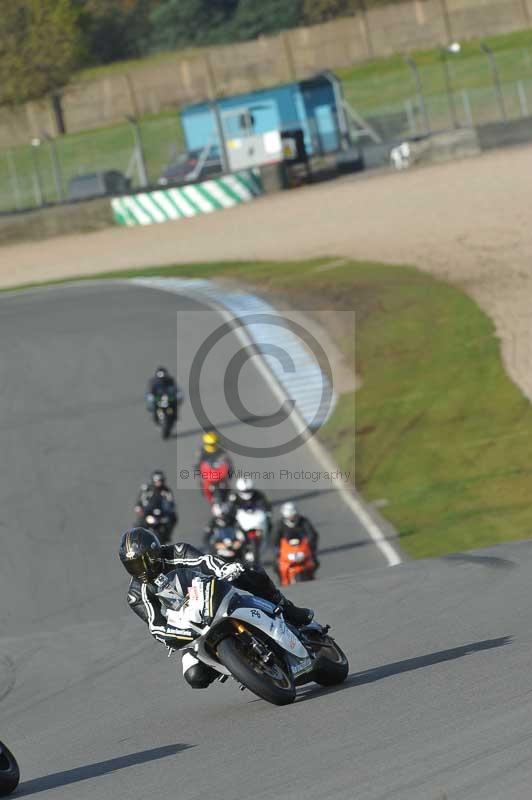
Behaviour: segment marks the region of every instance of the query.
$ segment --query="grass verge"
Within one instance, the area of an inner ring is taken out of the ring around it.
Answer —
[[[349,262],[323,270],[322,260],[282,263],[229,263],[194,265],[107,274],[109,278],[148,275],[234,278],[265,292],[279,293],[297,308],[355,309],[357,320],[356,344],[337,330],[331,332],[349,359],[356,355],[357,370],[364,383],[356,394],[356,431],[352,425],[352,395],[343,395],[333,416],[319,435],[343,468],[349,468],[356,447],[356,483],[367,501],[386,500],[385,514],[397,528],[403,550],[411,557],[427,557],[529,537],[532,532],[532,508],[530,504],[532,407],[506,375],[501,360],[499,343],[490,320],[464,293],[412,268]]]

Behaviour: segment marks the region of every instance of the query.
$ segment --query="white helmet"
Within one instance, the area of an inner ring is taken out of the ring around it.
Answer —
[[[280,513],[283,520],[288,527],[295,527],[299,520],[299,515],[296,507],[293,502],[287,502],[282,505]]]
[[[237,493],[241,499],[246,500],[250,500],[254,489],[253,483],[251,479],[241,477],[236,481],[235,488]]]

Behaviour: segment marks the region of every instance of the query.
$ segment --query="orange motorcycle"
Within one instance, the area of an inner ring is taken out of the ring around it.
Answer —
[[[289,539],[282,538],[279,544],[279,551],[277,567],[282,587],[295,583],[313,580],[314,578],[317,566],[315,558],[307,538],[295,536]]]

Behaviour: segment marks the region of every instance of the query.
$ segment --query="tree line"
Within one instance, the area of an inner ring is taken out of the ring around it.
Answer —
[[[0,105],[14,104],[41,97],[64,86],[75,71],[84,66],[107,64],[126,59],[143,57],[155,52],[195,46],[218,44],[251,39],[301,25],[309,25],[352,14],[365,5],[374,5],[384,0],[0,0]]]

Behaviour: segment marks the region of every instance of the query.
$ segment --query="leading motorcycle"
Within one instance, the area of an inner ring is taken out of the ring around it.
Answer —
[[[167,393],[165,393],[155,399],[155,418],[157,423],[161,429],[161,435],[163,440],[168,439],[174,425],[176,424],[178,415],[178,404],[176,398]]]
[[[280,610],[268,601],[238,590],[228,582],[207,576],[195,576],[184,599],[181,593],[177,573],[173,572],[164,577],[159,586],[158,595],[168,623],[173,626],[195,630],[196,638],[191,645],[196,658],[219,673],[221,682],[230,677],[259,697],[275,705],[287,705],[295,700],[297,686],[314,682],[325,687],[343,683],[348,674],[349,662],[341,648],[329,634],[329,627],[314,621],[300,630],[285,621]]]
[[[20,775],[18,764],[15,758],[6,745],[0,742],[0,798],[10,794],[15,790],[19,783]]]

